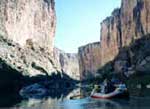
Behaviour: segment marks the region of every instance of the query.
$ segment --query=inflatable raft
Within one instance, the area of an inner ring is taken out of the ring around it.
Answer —
[[[119,86],[112,92],[106,94],[104,93],[99,93],[95,91],[97,90],[94,89],[91,94],[92,99],[93,98],[106,99],[119,98],[129,98],[129,94],[127,89],[125,85],[123,84],[119,84],[121,85],[117,85]]]

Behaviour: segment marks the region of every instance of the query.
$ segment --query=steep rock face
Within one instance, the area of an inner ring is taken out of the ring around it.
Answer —
[[[66,53],[63,51],[57,48],[54,48],[54,58],[57,65],[59,69],[70,77],[76,80],[80,80],[79,67],[78,54],[72,53]]]
[[[101,65],[103,65],[109,61],[113,60],[116,55],[118,54],[119,48],[120,47],[122,46],[122,41],[121,37],[122,39],[121,26],[120,11],[120,9],[116,9],[112,14],[112,16],[105,19],[101,24],[101,60],[102,58],[101,63]]]
[[[141,36],[146,34],[150,32],[150,2],[149,0],[131,0],[133,1],[127,0],[122,0],[121,11],[121,17],[122,25],[121,23],[122,33],[122,38],[123,38],[122,40],[123,46],[129,45],[133,40],[141,37]]]
[[[57,69],[57,65],[55,65],[55,63],[53,59],[53,43],[55,31],[56,21],[55,9],[54,7],[55,3],[54,0],[1,0],[0,3],[0,55],[0,59],[4,60],[8,66],[10,66],[16,70],[17,71],[24,75],[35,76],[39,74],[46,75],[50,75],[54,72],[57,73],[59,69]]]
[[[93,77],[96,76],[97,73],[96,73],[99,68],[100,68],[101,64],[100,49],[101,51],[100,46],[100,42],[97,42],[93,43],[80,47],[78,53],[79,57],[79,61],[80,75],[80,79],[83,80],[88,78],[88,79]]]
[[[35,44],[43,48],[48,48],[51,53],[53,49],[53,41],[55,32],[56,20],[55,12],[54,7],[54,0],[1,0],[0,3],[0,33],[5,37],[12,40],[22,46],[25,46],[28,42],[37,43]]]
[[[112,60],[117,56],[118,52],[122,47],[130,45],[133,41],[148,33],[150,33],[150,1],[148,0],[122,0],[121,8],[120,9],[116,9],[112,14],[113,15],[104,20],[101,24],[101,55],[102,61],[101,59],[101,64],[104,65],[108,62]]]

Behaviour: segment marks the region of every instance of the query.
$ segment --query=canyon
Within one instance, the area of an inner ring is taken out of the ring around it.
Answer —
[[[64,75],[69,78],[80,81],[101,76],[101,70],[106,67],[107,71],[108,69],[107,64],[111,65],[111,72],[120,73],[124,73],[127,75],[132,74],[137,71],[140,71],[145,72],[149,71],[149,56],[150,58],[149,50],[145,47],[149,47],[148,41],[149,43],[150,23],[150,0],[122,0],[120,8],[115,9],[112,13],[112,15],[103,20],[101,23],[100,41],[92,43],[79,47],[78,53],[66,53],[58,48],[54,46],[55,31],[56,27],[56,22],[55,1],[53,0],[13,0],[1,0],[0,3],[0,65],[1,76],[0,79],[5,78],[4,81],[0,82],[0,87],[5,86],[5,83],[11,83],[15,84],[15,76],[10,72],[17,72],[17,75],[35,77],[39,75],[50,76],[54,74],[57,75],[60,75],[62,79]],[[137,42],[142,43],[141,47],[135,51],[136,45],[138,45]],[[142,38],[147,37],[147,40]],[[140,38],[143,41],[139,41]]]
[[[29,108],[29,107],[36,108],[44,107],[50,108],[56,105],[56,108],[66,108],[66,106],[73,106],[83,108],[83,104],[87,108],[96,107],[95,103],[100,105],[96,106],[99,108],[104,102],[92,100],[92,106],[88,98],[95,84],[99,84],[106,78],[113,80],[115,78],[119,79],[127,85],[131,96],[138,97],[138,100],[133,100],[133,97],[126,103],[121,104],[115,100],[114,107],[117,103],[117,107],[123,107],[128,104],[132,107],[141,100],[141,95],[143,102],[147,101],[149,94],[149,90],[146,89],[149,87],[150,67],[150,0],[121,0],[121,8],[116,8],[109,17],[108,17],[101,22],[100,35],[99,41],[86,44],[78,48],[78,53],[67,53],[56,47],[54,43],[57,19],[55,9],[55,0],[0,0],[0,98],[0,107],[14,107],[18,108],[23,106]],[[148,107],[148,102],[143,105]],[[103,107],[106,108],[109,103],[109,102]],[[76,103],[72,102],[75,98]],[[137,106],[142,106],[141,104]]]

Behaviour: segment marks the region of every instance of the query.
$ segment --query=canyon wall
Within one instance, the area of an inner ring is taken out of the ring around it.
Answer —
[[[113,60],[115,56],[117,56],[119,49],[121,46],[122,42],[121,37],[122,39],[121,24],[120,13],[120,9],[115,9],[117,10],[113,10],[115,11],[113,12],[111,17],[107,17],[101,24],[101,59],[102,57],[101,61],[101,65],[103,65],[107,63],[108,62]]]
[[[149,9],[150,5],[150,1],[148,0],[122,0],[121,9],[121,20],[122,24],[121,22],[122,34],[122,40],[123,46],[129,45],[133,40],[139,38],[143,35],[148,34],[146,33],[150,33],[150,7]]]
[[[57,73],[58,69],[57,66],[54,61],[53,56],[53,46],[55,31],[56,21],[55,8],[55,4],[54,0],[1,0],[0,3],[0,55],[0,59],[6,64],[14,69],[24,75],[35,76],[40,74],[41,75],[49,75],[53,72]]]
[[[121,48],[127,46],[128,46],[137,39],[144,35],[145,35],[148,33],[150,33],[150,1],[148,0],[122,0],[121,7],[122,8],[116,9],[112,12],[112,15],[104,20],[101,24],[101,55],[102,61],[101,59],[101,64],[104,65],[108,62],[114,59],[117,55],[120,49]]]
[[[97,42],[93,43],[80,47],[78,51],[79,59],[80,76],[81,81],[82,80],[89,79],[93,77],[97,76],[97,70],[100,68],[101,64],[100,65],[101,61],[100,52],[101,51],[100,46],[100,42]]]
[[[63,72],[72,78],[76,80],[80,80],[79,67],[78,54],[72,53],[66,53],[63,51],[57,48],[54,48],[54,58],[57,65],[60,70],[61,68],[62,73]]]
[[[5,37],[12,40],[22,46],[26,46],[26,44],[30,43],[34,43],[40,47],[49,49],[50,52],[52,52],[53,48],[53,43],[55,31],[56,22],[56,18],[54,6],[55,4],[54,0],[1,0],[0,3],[0,34]]]

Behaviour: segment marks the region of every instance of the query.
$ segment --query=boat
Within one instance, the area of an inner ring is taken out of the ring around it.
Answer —
[[[105,99],[119,98],[129,98],[129,93],[125,85],[126,84],[119,84],[113,92],[107,93],[108,94],[103,93],[99,92],[101,93],[96,92],[96,89],[94,89],[91,93],[91,98]]]

